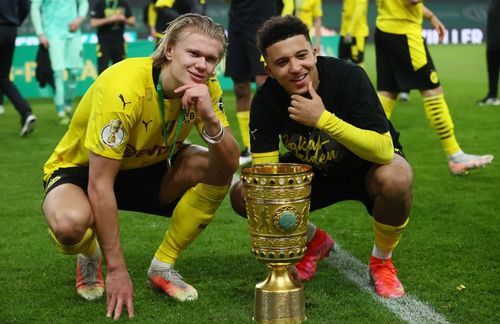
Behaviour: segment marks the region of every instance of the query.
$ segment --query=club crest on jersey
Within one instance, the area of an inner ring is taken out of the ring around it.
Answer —
[[[115,120],[111,120],[111,122],[102,128],[101,133],[101,139],[103,143],[109,147],[115,147],[121,144],[125,137],[125,133],[121,126],[122,126],[122,121],[117,119]]]
[[[432,71],[430,75],[430,81],[435,84],[437,84],[439,81],[438,75],[436,71]]]

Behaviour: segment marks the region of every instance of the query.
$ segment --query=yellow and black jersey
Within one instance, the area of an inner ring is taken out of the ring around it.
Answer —
[[[165,121],[162,120],[154,78],[151,58],[132,58],[113,65],[100,75],[83,97],[76,110],[69,128],[44,167],[44,180],[47,181],[53,171],[63,167],[86,166],[89,162],[89,151],[105,157],[122,161],[121,166],[122,170],[139,168],[154,164],[167,158],[186,138],[194,125],[200,133],[203,125],[194,108],[188,108],[185,113],[181,106],[181,98],[164,100],[165,112]],[[222,124],[227,128],[228,122],[222,106],[222,91],[219,83],[214,76],[207,82],[212,100],[212,107]],[[165,146],[163,127],[165,127],[167,135],[167,145]],[[180,116],[185,116],[180,128],[178,129]]]
[[[322,0],[293,0],[293,6],[294,7],[290,6],[290,1],[283,1],[286,7],[283,10],[282,15],[289,14],[289,9],[285,9],[286,8],[294,8],[295,15],[301,19],[308,27],[310,30],[313,26],[315,17],[323,17],[322,4]]]
[[[376,27],[384,32],[394,34],[416,34],[421,35],[422,31],[423,11],[423,5],[421,2],[414,5],[410,4],[405,0],[377,0],[377,6],[378,12],[376,22]]]
[[[343,2],[341,22],[340,35],[345,36],[348,32],[354,37],[367,37],[369,34],[369,30],[367,22],[367,18],[368,0],[344,0]]]

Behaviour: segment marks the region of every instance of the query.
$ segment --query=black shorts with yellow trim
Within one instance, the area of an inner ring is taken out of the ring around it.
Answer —
[[[377,80],[377,90],[382,91],[397,92],[414,89],[424,90],[435,89],[440,85],[439,78],[424,39],[421,35],[407,34],[402,35],[383,32],[376,27],[374,38],[375,38]]]
[[[331,177],[323,171],[313,168],[314,176],[312,182],[310,211],[312,211],[324,208],[338,202],[352,200],[359,201],[363,203],[368,213],[373,216],[373,209],[374,201],[368,192],[366,186],[366,178],[371,168],[374,164],[370,162],[366,161],[363,165],[354,172],[344,172],[341,176]],[[280,156],[280,162],[285,163],[305,163],[289,153],[286,153]],[[405,158],[402,148],[400,149],[395,149],[395,153]]]
[[[356,64],[360,64],[364,62],[364,58],[365,46],[366,37],[352,37],[352,43],[345,43],[344,36],[341,36],[339,44],[339,58],[344,60],[348,60]]]
[[[170,217],[179,199],[167,205],[161,205],[159,198],[162,182],[168,168],[167,160],[142,168],[119,171],[115,179],[114,192],[119,210],[125,210]],[[44,183],[45,195],[55,188],[66,183],[70,183],[79,187],[87,194],[89,171],[87,166],[61,168],[54,171],[48,181]]]
[[[255,76],[260,75],[266,75],[266,73],[263,60],[261,58],[261,54],[256,45],[255,36],[251,34],[247,31],[237,32],[230,31],[229,36],[229,42],[225,64],[225,76],[232,78],[234,82],[251,82],[255,81]]]

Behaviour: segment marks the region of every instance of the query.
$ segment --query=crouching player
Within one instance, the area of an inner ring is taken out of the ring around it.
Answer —
[[[397,298],[404,295],[404,289],[397,276],[392,260],[392,255],[407,224],[412,200],[412,171],[401,150],[397,133],[385,115],[376,93],[365,72],[361,67],[333,58],[319,57],[312,45],[307,26],[295,16],[271,17],[258,32],[258,45],[264,57],[270,78],[258,89],[252,103],[250,121],[252,163],[289,162],[310,164],[313,168],[314,175],[311,196],[311,211],[318,210],[340,201],[349,200],[361,201],[373,218],[375,241],[369,262],[369,271],[374,283],[376,294],[388,298]],[[296,266],[300,280],[310,280],[315,275],[318,261],[329,254],[333,246],[333,240],[326,232],[309,223],[307,250],[305,256]],[[236,212],[242,216],[246,215],[242,181],[234,184],[231,190],[231,202]],[[288,152],[280,157],[279,150],[280,138]]]
[[[148,271],[149,283],[175,299],[182,301],[197,299],[197,291],[183,280],[174,267],[179,254],[188,247],[210,222],[228,190],[233,174],[238,166],[239,148],[230,131],[221,100],[222,92],[218,82],[212,75],[225,52],[227,44],[224,28],[207,17],[195,14],[185,14],[170,23],[152,58],[127,59],[105,70],[86,93],[76,110],[69,128],[44,167],[45,195],[43,210],[53,242],[62,253],[77,255],[76,291],[82,297],[91,300],[101,297],[106,287],[107,299],[107,316],[118,319],[125,304],[130,318],[134,316],[132,283],[126,265],[120,241],[118,210],[129,210],[172,217],[170,226],[154,256]],[[209,147],[182,144],[194,126]],[[104,285],[101,267],[101,251],[107,266],[107,277]]]

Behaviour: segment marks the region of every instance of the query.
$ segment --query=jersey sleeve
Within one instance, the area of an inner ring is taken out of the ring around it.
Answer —
[[[114,87],[103,84],[97,84],[94,89],[92,102],[85,141],[85,147],[96,154],[112,159],[121,160],[124,154],[130,134],[133,130],[138,119],[140,107],[135,107],[140,104],[139,98],[130,91],[130,93],[116,91]]]

